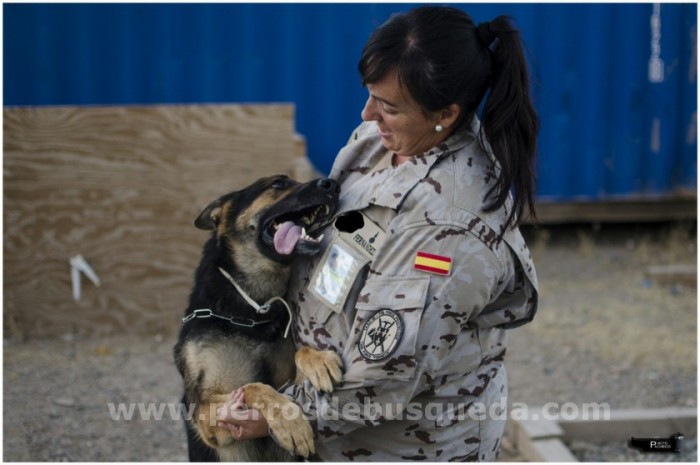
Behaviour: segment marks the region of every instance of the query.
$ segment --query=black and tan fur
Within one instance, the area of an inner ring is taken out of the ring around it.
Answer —
[[[304,348],[295,354],[292,337],[282,337],[290,315],[281,303],[275,302],[267,314],[258,314],[241,296],[218,268],[226,270],[251,298],[260,304],[275,296],[284,296],[293,258],[298,255],[310,255],[318,252],[320,245],[313,240],[299,242],[290,256],[277,254],[272,240],[276,223],[290,220],[311,229],[329,219],[337,207],[339,189],[335,181],[325,179],[300,184],[283,175],[260,179],[245,189],[225,195],[209,204],[194,222],[197,228],[213,231],[211,238],[206,242],[185,316],[199,309],[206,309],[237,322],[272,320],[252,327],[237,325],[228,320],[214,317],[191,319],[183,324],[174,352],[177,367],[184,381],[183,403],[187,406],[196,404],[193,417],[186,420],[190,461],[290,461],[296,456],[310,456],[314,451],[312,429],[298,406],[276,391],[285,382],[306,376],[320,389],[332,389],[332,383],[340,381],[340,360],[335,354]],[[232,391],[245,385],[245,405],[260,409],[282,448],[269,438],[234,442],[229,431],[216,426],[216,408],[221,407]],[[281,417],[280,410],[299,413],[291,421]]]

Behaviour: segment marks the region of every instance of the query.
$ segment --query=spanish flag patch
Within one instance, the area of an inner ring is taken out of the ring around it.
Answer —
[[[449,257],[435,255],[423,252],[417,252],[415,260],[414,267],[416,270],[428,272],[440,275],[447,276],[450,274],[452,263],[452,259]]]

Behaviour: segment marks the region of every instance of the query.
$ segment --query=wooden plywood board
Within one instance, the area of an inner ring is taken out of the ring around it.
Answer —
[[[243,187],[259,177],[292,172],[294,164],[293,106],[289,105],[208,105],[192,106],[5,108],[4,113],[4,313],[5,334],[38,336],[69,333],[106,334],[116,332],[154,333],[174,330],[179,326],[203,243],[209,234],[194,228],[191,223],[202,207],[219,195]],[[96,287],[83,277],[80,302],[72,297],[69,258],[80,253],[98,274],[102,286]]]

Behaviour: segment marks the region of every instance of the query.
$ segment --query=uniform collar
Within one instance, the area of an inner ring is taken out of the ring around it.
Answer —
[[[406,197],[418,183],[427,177],[432,168],[448,155],[475,141],[479,128],[479,120],[475,117],[469,128],[460,130],[451,135],[446,141],[396,167],[377,168],[385,157],[391,156],[382,144],[376,123],[365,123],[358,128],[353,136],[354,140],[341,151],[329,177],[336,179],[342,186],[340,197],[341,204],[338,213],[367,208],[370,204],[398,210]]]

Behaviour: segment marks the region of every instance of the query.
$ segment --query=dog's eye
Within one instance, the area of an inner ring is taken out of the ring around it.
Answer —
[[[280,178],[275,180],[272,184],[272,188],[277,189],[284,189],[288,186],[287,180],[283,178]]]

